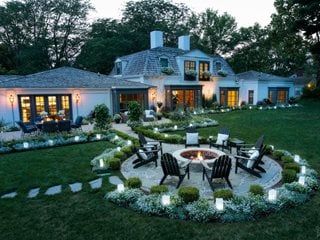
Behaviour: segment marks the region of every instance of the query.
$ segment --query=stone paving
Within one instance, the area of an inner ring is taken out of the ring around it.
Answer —
[[[72,183],[74,184],[69,184],[69,186],[72,192],[74,193],[78,192],[82,190],[82,183]]]
[[[61,193],[62,189],[62,186],[60,185],[56,185],[58,186],[53,186],[47,189],[45,193],[45,195],[55,195]]]
[[[31,189],[28,193],[28,198],[33,198],[37,197],[40,191],[40,188],[33,188],[35,189]]]

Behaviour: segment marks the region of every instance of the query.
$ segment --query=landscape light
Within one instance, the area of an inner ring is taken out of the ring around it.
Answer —
[[[300,176],[298,182],[300,184],[303,186],[305,185],[305,176]]]
[[[99,167],[102,168],[104,167],[104,161],[105,160],[101,159],[99,161]]]
[[[124,184],[118,184],[117,186],[117,190],[119,193],[124,192],[125,189]]]
[[[294,155],[294,160],[297,164],[298,163],[300,162],[300,156],[298,155]]]
[[[80,137],[79,136],[75,136],[74,139],[77,143],[80,139]]]
[[[100,140],[101,138],[101,134],[96,134],[96,139]]]
[[[301,174],[304,174],[302,175],[306,174],[306,166],[302,166],[301,169]]]
[[[28,142],[24,142],[23,145],[24,148],[27,149],[29,148],[29,143]]]
[[[170,196],[168,195],[163,195],[161,198],[161,203],[163,206],[167,206],[170,205],[171,201],[170,200]]]
[[[223,198],[216,198],[216,202],[215,205],[217,210],[222,211],[224,210],[224,202]]]
[[[54,145],[54,141],[50,139],[49,141],[48,139],[48,142],[49,146],[53,146]]]
[[[271,189],[270,191],[269,189],[268,196],[268,200],[271,201],[276,201],[277,197],[277,190],[273,189]]]

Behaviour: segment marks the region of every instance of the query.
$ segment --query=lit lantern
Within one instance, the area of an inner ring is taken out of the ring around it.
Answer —
[[[298,163],[300,162],[300,156],[298,155],[294,155],[294,160],[297,164]]]
[[[216,198],[216,202],[215,205],[217,210],[222,211],[224,210],[224,202],[223,198]]]
[[[303,186],[305,185],[305,176],[300,176],[298,182],[300,184]]]
[[[105,160],[101,159],[99,161],[99,167],[102,168],[104,167],[104,161]]]
[[[124,184],[118,184],[117,186],[117,190],[119,193],[124,192],[125,189]]]
[[[273,189],[271,189],[270,191],[269,189],[268,196],[268,200],[271,201],[276,201],[277,197],[277,190]]]
[[[302,175],[306,174],[306,166],[302,166],[301,169],[301,174],[304,174]]]
[[[165,134],[164,137],[167,138],[168,136],[168,134]]]
[[[130,140],[128,140],[127,143],[128,146],[131,146],[132,145],[132,141]]]
[[[163,206],[167,206],[170,205],[171,201],[170,200],[170,196],[168,195],[163,195],[161,198],[161,203]]]
[[[252,106],[249,106],[250,111],[252,108]]]
[[[101,138],[101,134],[96,134],[96,139],[100,140]]]
[[[119,140],[119,136],[115,135],[114,140]]]
[[[224,112],[224,109],[221,109],[221,112]]]
[[[264,108],[260,106],[259,109],[262,110]]]
[[[272,151],[274,151],[274,149],[275,149],[273,145],[269,145]]]
[[[29,148],[29,143],[28,142],[24,142],[23,145],[24,148],[27,149]]]
[[[212,140],[213,138],[213,136],[209,136],[209,139]]]
[[[80,139],[80,137],[79,136],[75,136],[74,139],[77,143]]]
[[[119,153],[121,151],[121,147],[117,147],[116,149]]]
[[[48,142],[49,146],[53,146],[54,145],[54,141],[50,139],[49,141],[48,139]]]
[[[277,106],[274,106],[275,111],[277,108]]]
[[[191,123],[190,122],[189,127],[193,127],[193,124]]]
[[[178,126],[176,124],[174,127],[174,130],[177,130],[178,128]]]

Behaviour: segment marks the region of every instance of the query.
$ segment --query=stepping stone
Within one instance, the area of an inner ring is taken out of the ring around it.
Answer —
[[[96,189],[101,188],[102,184],[102,178],[98,178],[98,179],[91,181],[89,183],[92,189]]]
[[[69,184],[69,186],[72,192],[74,193],[78,192],[82,190],[82,183],[72,183],[74,184]]]
[[[62,186],[60,185],[56,185],[58,186],[53,186],[47,189],[45,193],[45,195],[51,195],[49,196],[54,195],[61,193],[62,189]]]
[[[28,193],[27,199],[28,198],[34,198],[39,194],[40,188],[33,188],[35,189],[31,189]]]
[[[17,192],[10,192],[12,193],[3,194],[5,195],[1,196],[2,200],[3,199],[13,198],[17,196]]]
[[[114,185],[123,184],[123,181],[117,176],[110,176],[109,178],[109,182]]]

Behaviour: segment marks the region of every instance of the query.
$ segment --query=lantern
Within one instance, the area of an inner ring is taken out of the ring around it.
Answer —
[[[306,166],[302,166],[301,169],[301,174],[304,174],[302,175],[306,174]]]
[[[101,138],[101,134],[96,134],[96,139],[100,140]]]
[[[277,197],[277,191],[275,189],[271,189],[270,191],[269,189],[268,196],[268,200],[271,201],[276,201]]]
[[[168,195],[163,195],[161,198],[161,203],[163,206],[167,206],[170,205],[170,196]]]
[[[104,161],[105,160],[101,159],[99,161],[99,167],[102,168],[104,167]]]
[[[50,139],[49,141],[48,139],[48,142],[49,146],[53,146],[54,145],[54,141]]]
[[[124,192],[125,189],[124,184],[118,184],[117,186],[117,190],[119,193]]]
[[[80,139],[80,137],[79,136],[75,136],[74,139],[77,143]]]
[[[300,156],[298,155],[294,155],[294,160],[297,164],[298,163],[300,162]]]
[[[178,126],[176,124],[174,127],[174,130],[177,130],[178,128]]]
[[[224,202],[223,198],[216,198],[216,202],[215,205],[217,210],[222,211],[224,210]]]
[[[305,185],[305,176],[300,176],[298,182],[300,184],[303,186]]]
[[[29,147],[29,143],[28,142],[24,142],[23,144],[23,148],[28,149]]]
[[[121,151],[121,147],[117,147],[116,149],[119,153]]]

